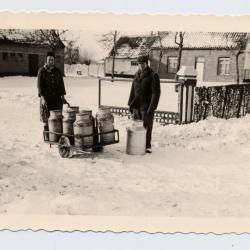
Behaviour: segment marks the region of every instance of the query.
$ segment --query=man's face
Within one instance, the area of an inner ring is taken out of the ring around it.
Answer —
[[[146,69],[148,65],[146,62],[140,62],[139,64],[139,68],[142,70]]]
[[[55,63],[55,58],[52,56],[48,56],[47,59],[47,65],[50,67],[54,67]]]

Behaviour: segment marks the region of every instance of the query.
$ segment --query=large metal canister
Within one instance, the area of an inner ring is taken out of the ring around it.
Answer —
[[[80,115],[81,114],[85,114],[88,115],[90,120],[91,120],[94,128],[95,125],[95,120],[93,116],[92,115],[92,110],[88,110],[84,109],[85,110],[79,110]]]
[[[114,130],[114,117],[110,111],[110,109],[106,107],[100,107],[98,111],[96,116],[97,120],[98,128],[99,132],[103,133],[104,132],[109,132]],[[114,142],[114,133],[108,133],[100,136],[100,139],[101,143],[110,143]]]
[[[76,119],[76,115],[75,111],[74,111],[71,109],[66,109],[63,113],[63,118],[62,122],[63,128],[63,133],[65,134],[72,135],[74,134],[73,125]]]
[[[71,110],[75,112],[76,113],[80,112],[79,111],[79,106],[71,106],[66,110]]]
[[[80,112],[76,114],[76,120],[74,123],[75,146],[85,146],[89,147],[93,146],[93,121],[89,115],[88,113],[87,113]],[[88,137],[83,137],[83,136],[87,136]],[[86,135],[91,135],[89,136]]]
[[[96,125],[96,121],[92,114],[92,110],[80,110],[79,113],[84,113],[88,114],[91,120],[92,120],[93,127],[93,131],[94,137],[93,136],[94,143],[92,144],[97,145],[99,142],[98,133],[98,129]]]
[[[51,110],[50,112],[50,116],[48,120],[49,132],[63,133],[62,132],[62,110]],[[60,135],[55,134],[51,133],[49,133],[49,140],[53,142],[57,142],[59,140],[60,136]]]
[[[130,155],[143,155],[145,154],[146,146],[146,130],[143,125],[143,122],[141,121],[134,121],[134,122],[131,127],[127,127],[127,138],[126,149],[126,153]]]

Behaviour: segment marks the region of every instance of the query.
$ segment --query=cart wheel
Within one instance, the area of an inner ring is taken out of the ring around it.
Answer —
[[[69,138],[65,136],[61,136],[61,138],[59,140],[58,145],[58,149],[59,153],[62,158],[68,158],[72,157],[73,152],[72,151],[71,147],[69,146],[71,146]]]

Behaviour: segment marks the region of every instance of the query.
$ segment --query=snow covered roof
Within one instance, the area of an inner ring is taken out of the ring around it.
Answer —
[[[239,45],[239,41],[245,38],[249,38],[249,33],[226,32],[184,32],[183,47],[183,48],[198,49],[234,49],[238,47]],[[178,48],[178,46],[175,42],[175,36],[176,32],[166,32],[162,37],[162,46],[165,48]],[[158,48],[160,47],[160,43],[159,39],[157,39],[152,46],[152,48]],[[179,42],[179,35],[177,35],[177,42]]]
[[[45,39],[41,39],[41,34],[39,30],[32,30],[14,29],[0,29],[0,42],[10,43],[27,44],[32,45],[47,46],[47,48],[50,44],[50,41]],[[64,46],[63,42],[59,39],[58,39],[56,47],[59,47],[64,48]]]
[[[116,57],[119,58],[136,58],[141,54],[146,54],[149,52],[150,48],[157,38],[156,36],[124,36],[120,37],[116,44]],[[114,51],[114,47],[110,52],[109,56],[113,56],[112,55]]]
[[[177,33],[177,42],[181,41],[180,40],[179,32],[164,32],[160,32],[159,35],[145,36],[124,36],[120,37],[116,44],[116,58],[137,58],[141,54],[148,54],[151,49],[155,49],[160,48],[160,37],[161,39],[163,48],[177,48],[180,46],[175,43],[175,37],[176,33]],[[250,33],[224,32],[184,32],[183,44],[183,48],[190,49],[234,49],[238,48],[242,41],[247,41],[250,37]],[[110,57],[114,52],[114,47],[109,54]],[[243,45],[246,47],[247,44]]]

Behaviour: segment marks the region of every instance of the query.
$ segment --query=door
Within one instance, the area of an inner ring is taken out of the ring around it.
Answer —
[[[32,76],[37,76],[39,64],[38,66],[38,55],[36,54],[29,54],[29,75]]]
[[[196,60],[195,69],[196,67],[197,75],[197,82],[203,82],[204,78],[204,70],[205,58],[203,57],[197,57]]]

